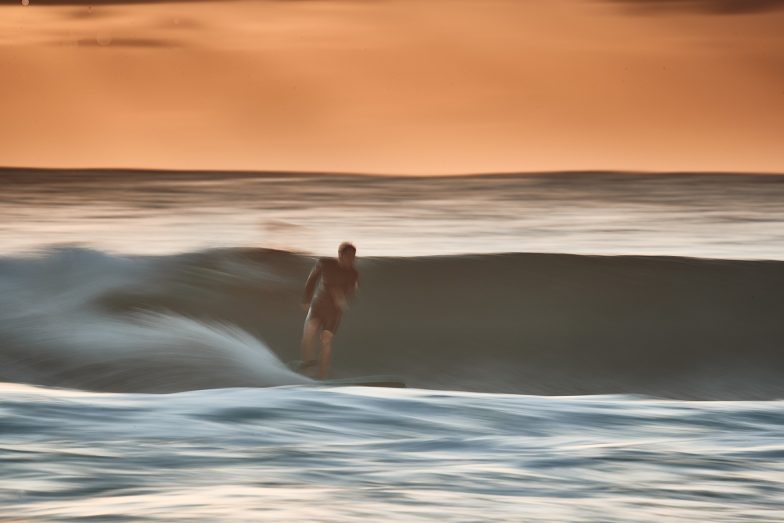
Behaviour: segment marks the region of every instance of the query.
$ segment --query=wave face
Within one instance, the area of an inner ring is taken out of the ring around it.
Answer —
[[[784,397],[784,296],[784,262],[624,256],[521,254],[360,259],[361,291],[335,339],[335,377],[371,374],[397,374],[414,387],[534,394],[640,393],[682,398],[753,399]],[[85,249],[60,249],[35,257],[0,260],[0,380],[95,390],[157,392],[240,386],[276,386],[309,382],[280,363],[297,357],[303,317],[298,301],[313,258],[288,252],[260,249],[228,249],[159,257],[119,257]]]

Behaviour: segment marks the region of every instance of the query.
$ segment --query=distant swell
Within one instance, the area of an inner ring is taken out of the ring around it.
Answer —
[[[347,315],[335,342],[335,375],[396,374],[418,387],[541,394],[639,393],[688,398],[784,398],[784,262],[624,256],[587,256],[521,253],[492,255],[361,259],[361,295]],[[239,386],[272,386],[307,382],[280,362],[296,358],[303,317],[299,304],[303,283],[313,259],[303,255],[260,249],[219,250],[162,257],[116,257],[85,249],[61,249],[33,258],[0,259],[0,380],[100,390],[153,392]]]

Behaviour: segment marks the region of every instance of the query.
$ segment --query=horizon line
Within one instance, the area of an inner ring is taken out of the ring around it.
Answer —
[[[408,177],[413,178],[488,177],[553,175],[694,175],[735,176],[784,176],[784,172],[692,170],[661,170],[581,169],[530,171],[496,171],[453,173],[410,174],[343,171],[274,170],[257,170],[241,169],[237,170],[205,169],[178,169],[127,167],[50,167],[6,166],[0,165],[0,175],[16,172],[75,173],[95,173],[100,172],[148,175],[159,173],[243,176],[326,176],[398,178]]]

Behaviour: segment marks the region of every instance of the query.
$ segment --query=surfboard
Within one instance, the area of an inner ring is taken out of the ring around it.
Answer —
[[[376,375],[378,376],[368,376],[344,378],[321,380],[319,383],[330,386],[354,386],[375,387],[398,388],[407,388],[406,384],[401,378],[394,376]]]
[[[318,380],[318,383],[329,386],[366,386],[377,387],[400,388],[406,388],[406,384],[400,377],[389,375],[372,375],[370,376],[365,376],[345,378],[341,378],[322,380]],[[287,365],[292,371],[299,372],[302,362],[301,360],[288,361]]]

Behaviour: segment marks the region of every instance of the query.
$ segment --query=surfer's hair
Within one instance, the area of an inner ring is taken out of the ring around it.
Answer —
[[[341,243],[338,249],[338,253],[341,254],[348,252],[350,252],[354,254],[356,253],[356,248],[352,243],[348,242],[345,242]]]

